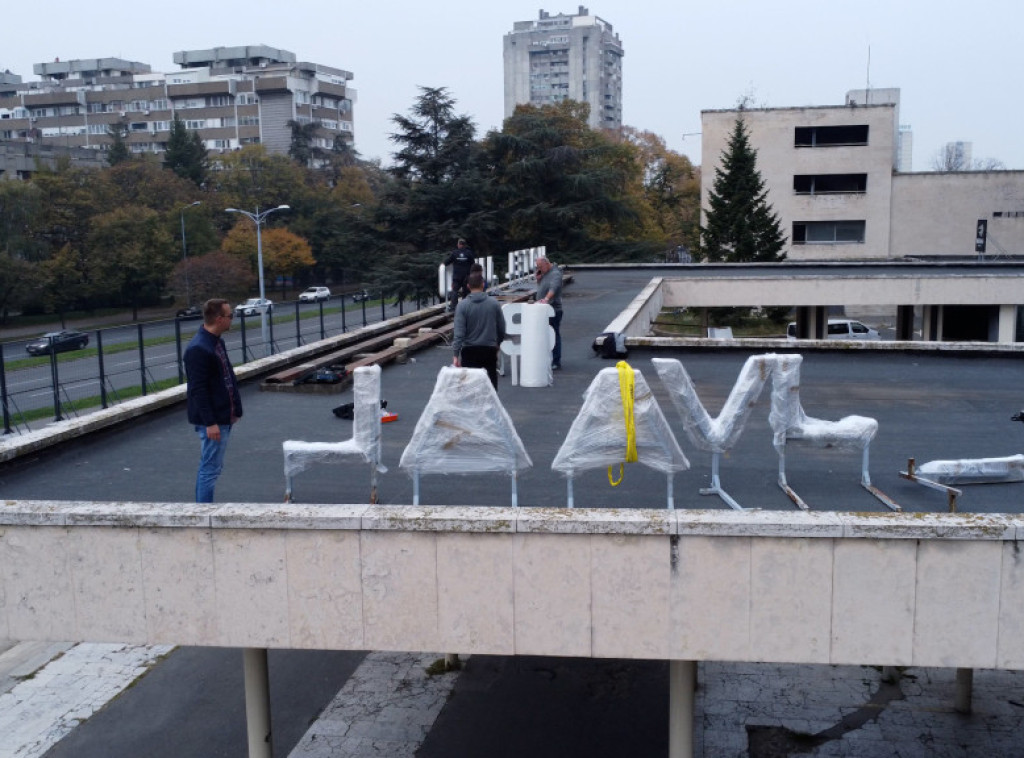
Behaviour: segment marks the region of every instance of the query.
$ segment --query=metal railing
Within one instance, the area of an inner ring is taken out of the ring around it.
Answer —
[[[132,397],[145,395],[186,381],[183,362],[184,351],[202,320],[166,319],[105,328],[88,333],[88,347],[60,352],[51,351],[37,357],[26,353],[26,345],[39,339],[8,341],[0,344],[0,395],[4,434],[24,433],[42,425],[114,405]],[[405,302],[387,302],[381,293],[357,301],[350,295],[339,295],[314,303],[280,302],[268,314],[268,345],[261,338],[260,315],[236,317],[235,326],[223,335],[233,366],[320,340],[404,314]]]

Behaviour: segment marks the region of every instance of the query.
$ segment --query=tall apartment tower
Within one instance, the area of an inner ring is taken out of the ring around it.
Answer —
[[[590,107],[589,125],[593,128],[618,129],[622,123],[622,59],[624,54],[621,42],[610,24],[597,16],[591,15],[586,7],[580,5],[577,13],[552,15],[541,9],[537,20],[515,22],[512,30],[503,37],[504,77],[504,116],[509,118],[518,104],[546,105],[569,99],[588,103]]]
[[[968,141],[946,142],[941,149],[939,170],[965,171],[970,170],[974,164],[973,159],[973,143]]]

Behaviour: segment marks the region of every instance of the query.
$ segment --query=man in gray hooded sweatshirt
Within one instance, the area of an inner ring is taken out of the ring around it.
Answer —
[[[458,303],[454,316],[453,365],[460,367],[485,369],[493,386],[497,390],[497,362],[499,346],[506,336],[505,320],[499,303],[484,292],[484,279],[481,273],[470,273],[467,284],[470,295]]]

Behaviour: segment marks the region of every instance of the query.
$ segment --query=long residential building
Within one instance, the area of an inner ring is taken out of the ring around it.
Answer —
[[[899,89],[849,92],[844,105],[702,111],[702,209],[705,214],[716,174],[737,118],[743,119],[772,208],[780,216],[788,260],[879,260],[918,257],[1024,256],[1024,171],[963,171],[914,173],[900,170],[909,164],[909,129],[899,126]],[[977,236],[981,220],[985,229],[984,251],[980,250]]]
[[[288,122],[317,123],[314,145],[329,150],[338,138],[351,143],[354,139],[353,110],[356,93],[348,84],[353,73],[316,63],[298,62],[294,53],[261,45],[175,52],[174,61],[181,69],[170,73],[154,73],[148,64],[114,58],[71,60],[35,64],[33,68],[40,81],[25,82],[10,72],[0,75],[0,140],[103,150],[111,145],[110,127],[120,122],[126,126],[129,150],[139,153],[164,151],[175,114],[192,130],[197,131],[209,151],[230,151],[248,144],[262,144],[272,153],[287,153],[292,137]]]
[[[546,105],[570,99],[590,104],[589,127],[597,129],[618,129],[622,123],[622,60],[624,53],[621,41],[611,25],[600,17],[591,14],[585,6],[579,6],[576,14],[550,14],[542,9],[537,20],[515,22],[512,31],[506,34],[503,41],[504,81],[504,116],[509,118],[518,104]]]

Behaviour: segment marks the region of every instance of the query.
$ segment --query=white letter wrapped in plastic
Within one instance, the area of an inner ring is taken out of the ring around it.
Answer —
[[[618,369],[606,368],[599,372],[584,395],[583,405],[550,467],[569,478],[569,507],[573,507],[571,481],[576,472],[605,467],[620,463],[624,460],[627,443],[626,420]],[[645,379],[640,371],[634,371],[633,415],[638,462],[650,468],[668,474],[670,485],[672,473],[688,469],[690,464],[683,453]],[[669,507],[672,507],[671,485],[669,491]]]
[[[418,504],[418,483],[420,474],[464,474],[490,472],[506,472],[515,480],[516,471],[533,466],[508,414],[483,369],[443,367],[439,373],[432,396],[418,421],[410,441],[402,454],[399,466],[413,476],[415,488],[414,498]]]
[[[376,474],[388,470],[381,463],[381,427],[380,418],[381,370],[379,366],[358,367],[354,373],[353,385],[354,399],[353,405],[354,433],[351,439],[338,442],[309,442],[289,440],[283,443],[284,463],[286,482],[286,499],[290,499],[292,487],[292,478],[314,464],[323,463],[338,463],[348,456],[357,456],[373,467],[370,502],[375,501]]]

